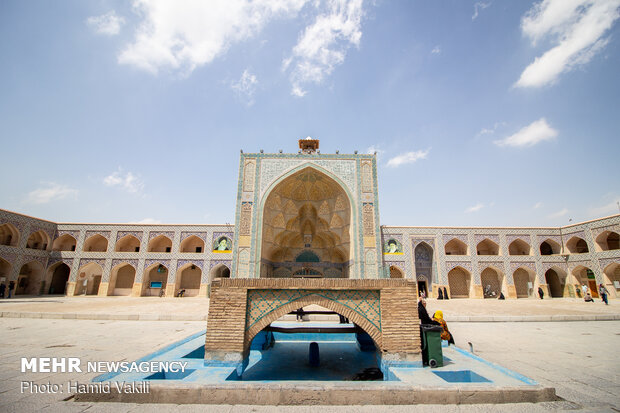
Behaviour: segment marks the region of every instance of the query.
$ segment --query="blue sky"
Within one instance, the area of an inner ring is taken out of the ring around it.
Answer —
[[[620,104],[620,31],[618,23],[620,0],[472,1],[301,0],[221,1],[1,1],[0,5],[0,134],[4,174],[0,182],[0,208],[61,222],[233,223],[240,148],[247,152],[297,152],[297,139],[310,136],[320,139],[322,153],[378,152],[381,222],[387,225],[440,226],[556,226],[619,213],[620,190]]]

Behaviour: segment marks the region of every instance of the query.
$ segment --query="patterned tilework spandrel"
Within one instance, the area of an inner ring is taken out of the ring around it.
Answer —
[[[273,311],[289,303],[310,295],[317,295],[339,303],[361,315],[380,331],[381,329],[381,312],[379,292],[375,290],[345,290],[341,291],[319,290],[294,290],[252,290],[248,291],[248,300],[246,320],[246,330],[250,329],[254,324]]]

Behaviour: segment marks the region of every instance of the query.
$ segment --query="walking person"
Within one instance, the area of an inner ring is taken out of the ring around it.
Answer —
[[[601,297],[603,302],[607,305],[608,305],[608,291],[605,286],[601,283],[600,285],[599,283],[599,293]]]
[[[544,292],[542,288],[540,286],[538,289],[538,293],[541,300],[544,298]]]

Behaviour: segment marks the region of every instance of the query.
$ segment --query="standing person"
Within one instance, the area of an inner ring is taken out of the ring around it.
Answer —
[[[6,298],[11,298],[12,294],[13,291],[15,287],[15,283],[14,281],[10,281],[9,283],[8,290],[8,297]]]
[[[443,287],[444,297],[445,300],[448,300],[449,298],[448,294],[447,289],[446,287]]]
[[[544,292],[542,288],[540,286],[538,289],[538,293],[541,300],[544,298]]]
[[[0,282],[0,298],[4,298],[5,294],[6,286],[3,281],[1,284]]]
[[[443,300],[443,293],[441,288],[438,288],[438,295],[437,299],[439,300]]]
[[[428,314],[426,308],[426,301],[424,298],[420,298],[418,304],[418,314],[421,324],[429,324],[440,325],[440,323],[436,321],[431,319]]]
[[[599,293],[601,297],[603,302],[607,305],[608,305],[608,291],[605,286],[601,283],[600,285],[599,283]]]

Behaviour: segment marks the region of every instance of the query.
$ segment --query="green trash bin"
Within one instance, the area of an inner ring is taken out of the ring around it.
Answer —
[[[421,324],[421,333],[423,364],[431,367],[431,368],[443,366],[443,358],[441,340],[442,327],[437,325]]]

